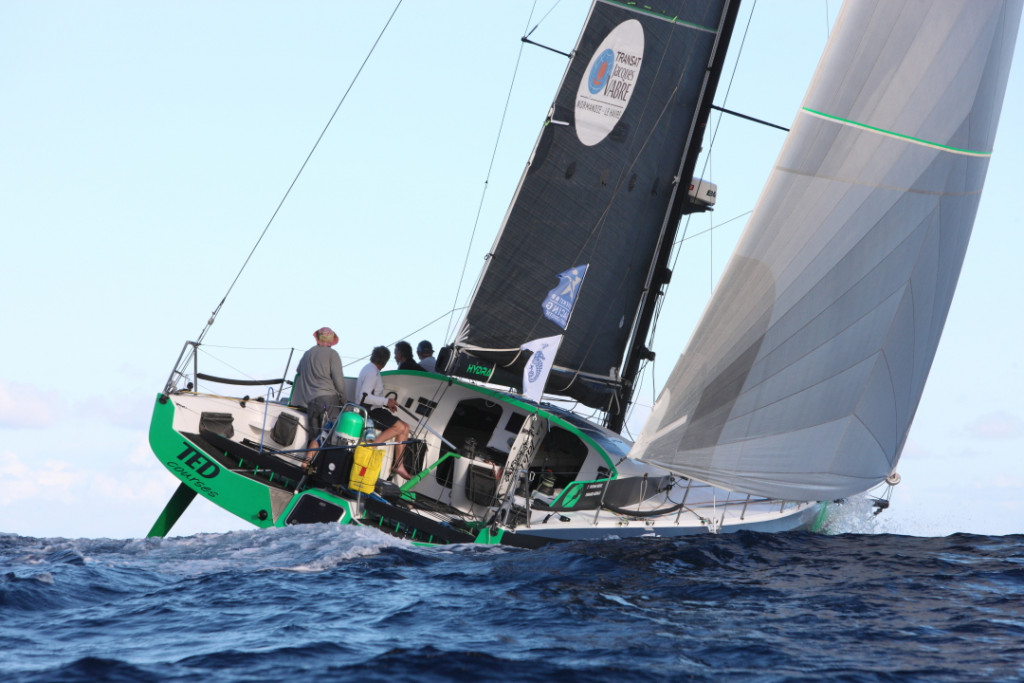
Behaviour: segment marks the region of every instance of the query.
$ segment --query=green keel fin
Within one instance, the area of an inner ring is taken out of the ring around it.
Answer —
[[[178,487],[148,533],[147,537],[165,537],[195,497],[196,491],[184,483],[180,483]]]

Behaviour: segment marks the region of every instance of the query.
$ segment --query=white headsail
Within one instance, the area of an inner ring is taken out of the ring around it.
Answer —
[[[727,489],[796,500],[825,500],[865,491],[883,480],[894,469],[919,402],[949,308],[973,224],[991,152],[1021,13],[1021,0],[877,0],[846,3],[772,174],[709,306],[672,373],[635,448],[634,455]]]

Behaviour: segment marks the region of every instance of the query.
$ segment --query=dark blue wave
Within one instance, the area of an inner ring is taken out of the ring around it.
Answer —
[[[746,680],[959,681],[1024,680],[1024,536],[920,538],[885,534],[732,534],[678,539],[564,544],[531,551],[473,547],[421,549],[365,528],[312,526],[164,539],[38,539],[0,534],[0,681],[150,680],[260,681],[312,676],[336,680],[719,680],[724,676]]]
[[[87,656],[53,668],[22,674],[8,680],[24,683],[94,683],[98,681],[113,683],[143,683],[167,680],[158,667],[143,667],[112,659]]]

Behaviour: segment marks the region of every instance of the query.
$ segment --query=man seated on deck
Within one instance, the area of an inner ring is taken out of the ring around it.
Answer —
[[[356,386],[356,398],[363,407],[367,409],[376,427],[380,432],[377,436],[377,442],[396,441],[394,463],[390,475],[397,475],[407,480],[413,477],[404,467],[403,460],[405,446],[404,442],[408,439],[410,432],[409,426],[395,415],[398,405],[394,398],[385,398],[380,372],[391,357],[390,351],[385,346],[378,346],[372,350],[369,361],[360,371]]]
[[[343,369],[339,354],[332,347],[337,344],[339,339],[336,333],[329,327],[322,327],[313,333],[316,345],[307,350],[298,363],[297,370],[298,376],[291,395],[290,405],[305,409],[310,437],[309,448],[311,452],[306,454],[306,460],[311,459],[312,453],[320,445],[317,440],[325,421],[335,420],[345,402],[345,387]]]

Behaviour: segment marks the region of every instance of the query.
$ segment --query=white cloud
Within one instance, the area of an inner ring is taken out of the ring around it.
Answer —
[[[160,465],[149,450],[144,434],[139,434],[135,446],[123,456],[102,462],[76,454],[76,459],[62,460],[54,457],[19,454],[9,450],[0,452],[0,531],[38,537],[142,537],[175,489],[177,482]]]
[[[128,476],[97,474],[91,478],[93,492],[104,498],[112,498],[117,499],[121,502],[128,501],[162,501],[170,497],[167,493],[168,484],[172,479],[159,477],[159,471],[149,475],[135,473]]]
[[[901,460],[909,458],[913,459],[937,456],[938,454],[929,449],[921,442],[914,438],[915,432],[911,431],[906,441],[901,454]]]
[[[999,476],[991,482],[991,485],[996,488],[1003,488],[1020,489],[1024,492],[1024,480],[1016,477],[1008,476]]]
[[[56,393],[43,391],[36,387],[17,383],[10,383],[0,380],[0,427],[16,429],[32,429],[48,426],[63,413],[63,402]]]
[[[163,467],[155,457],[148,440],[148,432],[144,432],[139,435],[138,440],[126,457],[126,461],[134,467],[138,467],[145,470],[163,472]]]
[[[81,537],[139,538],[144,536],[177,487],[177,481],[163,469],[140,437],[137,446],[122,458],[105,463],[107,469],[99,471],[83,463],[47,459],[36,465],[31,457],[20,456],[10,451],[0,452],[0,532],[43,538],[60,537],[66,538]],[[205,500],[197,499],[173,530],[176,535],[209,532],[215,533],[252,527]]]
[[[1012,519],[1020,520],[1024,514],[1024,501],[1018,499],[1000,501],[995,504],[996,509],[1006,514],[1008,519]],[[1020,527],[1019,523],[1006,533],[1020,533]]]
[[[77,410],[80,417],[97,419],[115,427],[136,428],[143,428],[148,426],[157,392],[149,392],[143,387],[138,392],[130,394],[91,396],[78,402]]]
[[[1005,439],[1016,438],[1024,435],[1024,420],[1013,414],[1003,411],[997,411],[980,416],[966,426],[966,430],[970,436],[983,439]]]
[[[91,506],[104,505],[104,500],[114,497],[129,500],[148,500],[165,498],[168,483],[173,481],[152,454],[145,433],[140,433],[130,451],[124,455],[98,465],[96,459],[66,460],[57,457],[19,454],[9,451],[0,453],[0,507],[27,501],[38,503],[57,501],[64,503],[87,501]]]
[[[13,452],[0,453],[0,506],[10,505],[18,501],[31,500],[56,500],[67,501],[77,499],[77,490],[83,478],[83,471],[72,468],[67,462],[56,460],[47,460],[37,465],[26,464]]]

